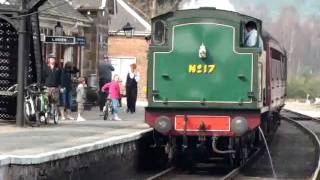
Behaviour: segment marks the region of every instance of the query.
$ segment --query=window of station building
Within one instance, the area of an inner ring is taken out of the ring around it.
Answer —
[[[108,10],[109,14],[114,15],[118,14],[117,13],[117,4],[116,0],[109,0],[108,5]]]
[[[164,43],[165,41],[165,25],[163,21],[159,20],[154,23],[153,32],[153,37],[152,35],[153,39],[152,37],[153,40],[153,44],[158,45],[160,45]]]

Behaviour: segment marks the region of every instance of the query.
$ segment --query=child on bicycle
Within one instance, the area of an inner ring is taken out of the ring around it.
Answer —
[[[106,92],[104,91],[108,90],[110,99],[111,97],[112,105],[112,112],[113,118],[111,119],[118,121],[122,120],[123,119],[119,118],[118,114],[119,98],[121,98],[120,89],[120,79],[118,75],[116,73],[113,77],[113,78],[112,82],[104,84],[102,88],[101,89],[102,92]]]
[[[84,78],[80,77],[79,79],[79,83],[76,90],[77,94],[77,98],[76,100],[78,104],[78,115],[77,120],[78,122],[83,121],[84,121],[86,120],[82,117],[84,109],[84,104],[86,100],[86,94],[85,92],[86,82]]]

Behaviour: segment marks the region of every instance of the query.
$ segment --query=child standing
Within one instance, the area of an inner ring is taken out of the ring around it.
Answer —
[[[86,82],[84,78],[80,77],[79,79],[79,83],[76,90],[77,94],[77,99],[76,99],[78,106],[78,115],[77,120],[78,122],[83,121],[84,121],[86,120],[82,117],[84,109],[84,105],[86,98],[85,88],[86,86]]]
[[[102,92],[106,92],[104,91],[109,90],[109,97],[111,98],[112,104],[112,110],[113,120],[119,121],[121,120],[118,115],[119,98],[121,98],[120,89],[120,79],[118,75],[116,73],[113,78],[112,82],[104,84],[102,88],[101,89]]]

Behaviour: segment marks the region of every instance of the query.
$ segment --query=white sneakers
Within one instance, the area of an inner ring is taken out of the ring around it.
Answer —
[[[67,115],[66,119],[73,120],[75,120],[75,118],[69,115]]]
[[[75,118],[69,115],[65,117],[61,117],[61,119],[62,121],[67,120],[75,120]]]
[[[119,118],[120,117],[116,114],[114,114],[112,119],[116,121],[121,121],[123,119]]]
[[[80,122],[86,121],[82,116],[78,116],[77,120],[75,121]]]

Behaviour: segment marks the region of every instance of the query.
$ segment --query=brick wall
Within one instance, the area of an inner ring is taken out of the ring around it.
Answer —
[[[137,63],[137,70],[139,71],[140,75],[140,80],[138,83],[138,100],[146,100],[146,95],[144,89],[146,88],[147,84],[147,57],[148,45],[144,38],[145,37],[139,37],[127,38],[123,36],[109,36],[108,41],[108,56],[117,57],[117,56],[122,57],[120,56],[131,57],[136,57]]]

